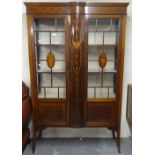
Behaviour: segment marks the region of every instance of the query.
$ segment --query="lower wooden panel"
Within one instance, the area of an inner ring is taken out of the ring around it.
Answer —
[[[109,103],[103,103],[105,102],[99,103],[94,103],[90,102],[89,104],[88,102],[87,111],[87,119],[86,126],[98,127],[113,126],[115,124],[114,119],[115,115],[115,111],[114,109],[115,103],[107,102]]]
[[[66,112],[65,103],[64,104],[60,103],[39,103],[39,111],[40,117],[39,126],[67,126]]]
[[[93,120],[93,122],[89,121],[87,122],[86,123],[86,127],[114,127],[115,125],[115,123],[110,121],[94,122]]]

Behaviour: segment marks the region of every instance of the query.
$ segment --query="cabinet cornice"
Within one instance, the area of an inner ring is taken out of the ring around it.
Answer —
[[[27,14],[52,14],[63,15],[79,13],[80,14],[92,14],[101,15],[99,14],[106,15],[126,15],[127,13],[127,9],[128,3],[91,3],[75,2],[72,2],[68,3],[25,3],[27,11]],[[77,13],[77,9],[78,7],[78,11]]]

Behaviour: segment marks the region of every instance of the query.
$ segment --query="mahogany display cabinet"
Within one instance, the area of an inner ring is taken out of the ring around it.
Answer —
[[[125,40],[126,18],[128,3],[82,3],[71,2],[67,3],[25,3],[27,12],[28,41],[29,49],[30,76],[31,82],[33,130],[33,152],[36,144],[36,132],[48,127],[70,127],[74,128],[89,127],[106,127],[111,130],[114,136],[116,135],[116,140],[119,152],[120,152],[120,135],[121,113],[122,84],[123,80],[123,70],[124,58]]]

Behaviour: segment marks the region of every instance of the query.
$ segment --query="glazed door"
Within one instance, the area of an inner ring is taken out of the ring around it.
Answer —
[[[86,126],[106,126],[111,125],[114,123],[113,121],[116,114],[116,107],[117,85],[117,77],[118,69],[117,71],[118,63],[119,38],[120,26],[120,21],[118,17],[90,16],[87,19],[87,55],[85,60],[86,62],[87,73],[85,73],[87,81],[86,82],[86,91],[85,98],[86,96],[85,105],[85,120]]]
[[[69,83],[70,79],[69,74],[69,60],[68,35],[68,22],[67,17],[55,16],[54,17],[38,18],[40,17],[34,19],[34,25],[35,47],[35,54],[36,72],[37,90],[37,94],[39,109],[40,116],[39,117],[41,125],[63,126],[69,123],[69,114],[68,116],[69,110]]]
[[[37,78],[37,82],[38,98],[41,99],[66,99],[66,61],[65,40],[65,20],[62,18],[52,18],[50,19],[36,19],[35,22],[35,31],[36,35],[35,40],[36,50],[36,64]]]

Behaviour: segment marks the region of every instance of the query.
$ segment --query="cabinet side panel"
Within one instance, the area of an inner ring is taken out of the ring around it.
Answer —
[[[35,71],[35,61],[34,48],[34,44],[33,29],[33,20],[31,16],[27,16],[27,20],[28,36],[28,42],[29,52],[29,56],[30,72],[31,88],[32,104],[32,114],[33,126],[33,130],[36,130],[37,124],[38,119],[39,119],[37,114],[38,112],[37,94],[36,87],[36,81],[35,76],[36,78]]]
[[[121,19],[121,25],[120,40],[119,48],[118,59],[118,83],[117,98],[117,128],[118,136],[120,136],[121,116],[122,100],[122,92],[123,82],[123,78],[124,62],[124,55],[125,45],[125,41],[126,25],[126,16],[122,16]]]

